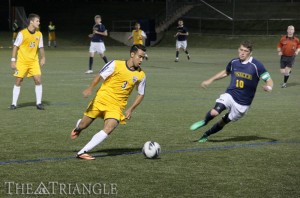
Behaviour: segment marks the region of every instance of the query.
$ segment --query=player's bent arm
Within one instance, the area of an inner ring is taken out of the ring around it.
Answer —
[[[147,39],[147,36],[143,30],[141,34],[144,39]]]
[[[264,91],[269,92],[271,92],[273,88],[273,84],[274,84],[272,79],[270,77],[266,82],[265,80],[265,85],[263,87]]]
[[[18,48],[18,46],[14,45],[13,47],[12,54],[11,63],[11,67],[14,71],[16,68],[16,59]]]
[[[300,48],[296,48],[298,49],[295,51],[295,55],[298,55],[299,51],[300,53]]]
[[[12,51],[11,63],[11,67],[12,69],[16,69],[16,57],[18,49],[18,47],[14,45]]]
[[[281,48],[279,47],[278,46],[277,51],[279,56],[283,55],[282,54]]]
[[[103,32],[100,32],[96,31],[95,33],[103,36],[107,36],[108,35],[107,30]]]
[[[260,77],[265,83],[265,85],[263,87],[264,91],[270,92],[270,90],[271,92],[273,88],[273,84],[274,84],[272,79],[271,78],[270,74],[268,72],[264,72],[264,73],[260,75]]]
[[[225,70],[222,70],[222,71],[213,76],[207,80],[206,80],[201,83],[201,87],[205,88],[215,81],[226,77],[230,74]]]
[[[133,103],[127,110],[125,114],[126,118],[126,119],[130,119],[132,114],[132,113],[137,106],[141,103],[144,97],[144,95],[138,94],[135,99]]]
[[[99,75],[97,75],[93,80],[88,87],[88,88],[85,89],[82,93],[84,97],[87,97],[92,94],[93,89],[102,79],[103,78]]]
[[[45,63],[45,52],[43,47],[41,47],[40,49],[39,47],[40,59],[40,66],[43,66]]]

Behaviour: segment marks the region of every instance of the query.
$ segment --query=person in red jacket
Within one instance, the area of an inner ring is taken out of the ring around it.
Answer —
[[[299,38],[297,38],[294,34],[295,30],[294,26],[290,25],[287,29],[287,35],[282,36],[277,46],[278,55],[281,56],[280,61],[280,72],[284,75],[284,79],[283,83],[281,87],[286,89],[288,80],[291,72],[291,68],[293,67],[295,60],[295,56],[299,54],[300,49],[300,45]]]

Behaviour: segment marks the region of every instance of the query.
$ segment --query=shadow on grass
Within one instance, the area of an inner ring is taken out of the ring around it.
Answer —
[[[22,103],[18,104],[18,108],[31,107],[35,107],[36,106],[36,102],[25,102],[27,103]],[[50,105],[50,102],[48,101],[43,101],[42,104],[46,106]]]
[[[235,136],[237,137],[233,137],[221,139],[218,140],[214,139],[210,139],[207,141],[212,142],[237,142],[252,141],[265,140],[269,142],[273,142],[277,141],[276,139],[263,137],[255,136]]]
[[[287,87],[291,87],[300,85],[300,83],[293,82],[291,83],[287,83]]]
[[[94,157],[100,157],[113,156],[124,155],[128,155],[140,153],[142,152],[142,148],[113,148],[111,149],[104,149],[91,152],[89,153],[92,153]],[[100,154],[97,154],[98,153]]]

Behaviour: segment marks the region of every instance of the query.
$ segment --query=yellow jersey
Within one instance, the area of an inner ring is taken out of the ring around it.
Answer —
[[[133,43],[134,45],[143,44],[143,39],[146,38],[146,33],[145,35],[144,31],[140,30],[136,31],[138,30],[134,30],[132,31]]]
[[[132,70],[127,66],[126,61],[120,60],[115,60],[108,63],[100,70],[99,74],[104,80],[100,88],[98,89],[95,100],[103,104],[117,106],[122,110],[124,110],[127,103],[128,98],[135,86],[137,86],[138,92],[140,95],[144,95],[145,92],[146,76],[144,72],[140,67],[135,70]]]
[[[19,48],[17,54],[17,60],[18,62],[27,63],[38,62],[39,58],[38,57],[38,49],[43,47],[43,42],[42,33],[39,31],[31,32],[26,28],[24,29],[18,33],[18,35],[14,44],[16,46]]]
[[[55,31],[55,25],[49,25],[48,27],[48,31],[51,32]]]

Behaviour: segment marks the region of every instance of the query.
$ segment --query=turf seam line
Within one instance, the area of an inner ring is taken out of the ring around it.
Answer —
[[[206,147],[208,148],[202,147],[191,148],[176,150],[165,150],[161,152],[163,153],[179,153],[184,152],[199,151],[218,150],[233,149],[247,147],[255,147],[268,145],[283,144],[300,144],[300,142],[295,141],[285,142],[273,141],[271,142],[263,142],[257,143],[243,144],[239,144],[224,146]],[[75,159],[75,157],[64,157],[62,158],[56,157],[52,158],[43,158],[24,160],[17,160],[5,161],[1,162],[0,160],[0,165],[21,164],[30,163],[34,163],[48,161],[61,161]],[[126,152],[128,153],[118,154],[93,154],[94,157],[119,156],[125,156],[138,154],[142,154],[142,152]]]

